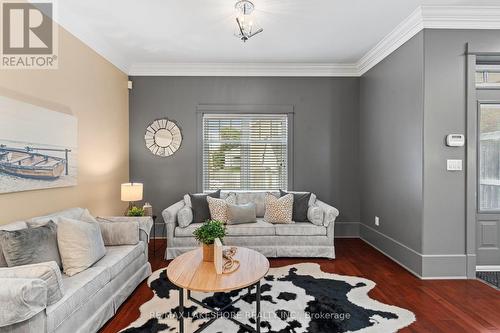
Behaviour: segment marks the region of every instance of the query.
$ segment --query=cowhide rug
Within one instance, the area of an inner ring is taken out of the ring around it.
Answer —
[[[358,277],[333,274],[322,272],[318,264],[307,263],[277,268],[271,268],[267,276],[261,283],[261,307],[262,311],[261,333],[297,333],[304,332],[319,333],[348,332],[377,332],[395,332],[415,321],[415,317],[413,313],[405,309],[381,303],[368,297],[368,292],[375,287],[375,283],[370,280]],[[165,268],[152,273],[147,282],[154,293],[153,298],[140,307],[141,316],[122,332],[137,333],[178,332],[178,322],[176,318],[178,311],[178,290],[166,277]],[[243,333],[248,331],[225,317],[232,316],[239,321],[255,327],[255,296],[252,292],[251,297],[245,297],[227,309],[225,313],[203,332],[211,333],[226,332]],[[207,294],[192,292],[193,297],[214,308],[222,308],[236,297],[247,294],[247,289],[226,293]],[[193,332],[205,322],[209,311],[188,300],[185,303],[185,315],[190,315],[185,320],[185,332]]]

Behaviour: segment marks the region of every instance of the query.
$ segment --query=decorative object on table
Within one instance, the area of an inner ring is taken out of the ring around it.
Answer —
[[[224,264],[223,257],[223,246],[219,238],[217,238],[214,242],[214,263],[216,274],[220,275],[221,274],[223,273],[223,268]]]
[[[129,202],[129,205],[125,215],[129,216],[128,215],[129,211],[134,207],[135,207],[135,202],[139,201],[143,199],[143,184],[141,183],[136,183],[132,182],[130,183],[125,183],[121,184],[121,201],[128,202]]]
[[[0,96],[0,182],[0,193],[8,193],[41,189],[73,186],[77,185],[78,147],[78,122],[75,116],[2,96]]]
[[[127,216],[132,217],[136,217],[145,216],[143,208],[138,207],[134,206],[130,208],[127,213]]]
[[[180,148],[182,141],[182,134],[178,125],[173,121],[166,118],[154,120],[147,128],[144,136],[146,147],[156,156],[167,157],[172,155]]]
[[[148,202],[146,202],[143,207],[144,215],[145,216],[153,216],[153,210],[151,204]]]
[[[318,263],[304,263],[269,269],[265,279],[266,291],[261,301],[263,310],[270,315],[265,317],[266,325],[262,332],[396,332],[416,321],[414,313],[403,308],[383,303],[401,303],[396,295],[381,302],[373,299],[373,295],[368,294],[376,287],[375,282],[361,277],[335,274],[323,271]],[[124,330],[129,333],[149,332],[151,327],[164,327],[178,333],[177,313],[179,304],[178,289],[168,279],[166,268],[154,271],[148,279],[147,284],[153,293],[153,297],[140,306],[140,317]],[[256,302],[254,293],[246,299],[247,291],[244,289],[237,292],[227,292],[207,295],[201,292],[191,292],[191,297],[202,301],[204,305],[217,304],[221,309],[230,304],[231,316],[252,327],[255,322],[253,312]],[[185,318],[184,323],[186,332],[193,332],[212,318],[204,307],[196,303],[189,301],[183,306],[196,316]],[[232,321],[229,316],[220,316],[205,332],[248,332],[244,327]],[[233,280],[233,275],[245,270],[246,263],[242,263],[240,270],[226,277]],[[163,315],[152,318],[150,313],[160,313]],[[336,316],[350,314],[349,318]],[[217,280],[226,278],[225,274]],[[286,313],[293,313],[292,317]],[[325,315],[331,316],[327,320]],[[238,300],[242,295],[244,299]]]
[[[259,33],[263,32],[263,28],[258,26],[255,19],[255,15],[252,15],[255,9],[255,5],[251,1],[247,0],[241,0],[236,2],[235,7],[237,13],[236,20],[237,26],[235,36],[244,42],[245,42]]]
[[[235,259],[234,258],[237,252],[237,247],[230,247],[229,249],[223,250],[222,255],[222,256],[224,260],[223,268],[223,272],[224,274],[228,274],[232,273],[238,269],[240,265],[240,261]]]
[[[225,228],[222,222],[214,220],[208,220],[201,226],[194,231],[193,234],[195,238],[198,242],[202,244],[203,254],[203,261],[214,262],[214,243],[217,238],[222,242],[226,232]]]

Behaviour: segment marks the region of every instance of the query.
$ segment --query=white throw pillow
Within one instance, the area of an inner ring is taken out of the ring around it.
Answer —
[[[293,211],[293,194],[288,194],[280,198],[277,197],[270,193],[266,193],[265,202],[265,211],[264,220],[269,223],[280,224],[286,224],[293,223],[292,219]]]
[[[177,216],[178,225],[183,228],[184,228],[190,225],[193,221],[193,215],[192,208],[186,205],[178,211]]]
[[[318,206],[310,206],[308,209],[307,216],[309,221],[314,224],[319,226],[323,226],[324,214],[322,209]]]
[[[224,199],[213,198],[207,195],[207,200],[210,212],[211,219],[219,221],[223,223],[227,223],[228,219],[228,204],[236,204],[236,195],[230,194]]]
[[[66,275],[72,276],[86,269],[91,266],[105,255],[106,251],[101,233],[100,227],[98,223],[88,222],[84,222],[68,218],[60,217],[58,221],[57,237],[59,250],[61,257],[63,266],[63,270]]]
[[[98,222],[105,247],[106,246],[134,245],[139,242],[139,225],[136,221],[118,222]]]

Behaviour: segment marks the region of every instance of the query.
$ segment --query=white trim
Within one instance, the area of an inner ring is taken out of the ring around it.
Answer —
[[[390,255],[373,244],[366,239],[360,236],[360,239],[372,247],[379,252],[383,254],[402,267],[415,276],[420,279],[423,279],[421,275],[416,272]]]
[[[306,76],[315,77],[355,77],[359,76],[357,64],[315,63],[139,63],[131,65],[128,75],[135,76],[237,76],[254,77],[258,76],[277,77],[302,77]]]
[[[132,76],[256,76],[279,77],[357,77],[361,76],[417,34],[424,29],[500,29],[500,6],[447,6],[425,5],[417,8],[404,20],[355,63],[289,63],[285,62],[277,63],[131,63],[121,54],[104,40],[98,31],[91,30],[74,18],[65,15],[64,19],[57,18],[59,24],[124,72]]]
[[[480,265],[476,266],[476,272],[483,271],[500,271],[500,265]]]

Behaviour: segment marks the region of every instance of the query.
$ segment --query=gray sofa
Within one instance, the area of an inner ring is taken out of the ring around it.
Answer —
[[[62,299],[48,306],[44,302],[44,298],[36,295],[44,295],[44,286],[43,281],[38,279],[0,278],[0,311],[9,311],[8,306],[15,307],[19,312],[23,306],[32,310],[28,313],[20,314],[24,320],[5,326],[0,323],[0,332],[30,333],[57,332],[65,333],[70,332],[97,332],[116,312],[119,306],[125,301],[141,282],[151,274],[151,267],[148,261],[148,242],[149,234],[153,222],[150,217],[133,218],[117,217],[108,217],[100,219],[115,223],[133,220],[139,222],[139,241],[136,245],[106,246],[106,255],[92,266],[84,271],[70,277],[62,274],[62,282],[64,293]],[[62,216],[75,219],[82,215],[83,209],[75,208],[47,216],[52,217]],[[17,230],[27,228],[26,222],[22,221],[0,226],[1,230]],[[16,267],[7,267],[5,260],[0,254],[0,276],[8,274],[8,270],[14,271]],[[21,303],[33,302],[32,306],[28,304],[22,304],[15,306],[17,298]],[[15,293],[24,293],[19,296]]]
[[[310,204],[320,207],[323,212],[323,222],[320,226],[309,222],[297,222],[290,224],[270,224],[263,220],[265,209],[265,192],[237,192],[237,205],[252,202],[256,204],[257,222],[253,223],[234,225],[228,225],[226,229],[227,235],[223,240],[226,245],[240,246],[253,249],[263,254],[267,257],[314,257],[335,258],[334,235],[334,222],[339,213],[337,209],[321,201],[314,198]],[[193,231],[202,224],[192,223],[184,229],[177,224],[177,212],[186,205],[183,199],[167,208],[161,213],[166,224],[167,245],[165,257],[168,261],[183,253],[193,249],[199,246],[193,235]],[[227,197],[227,193],[222,192],[221,198]]]

